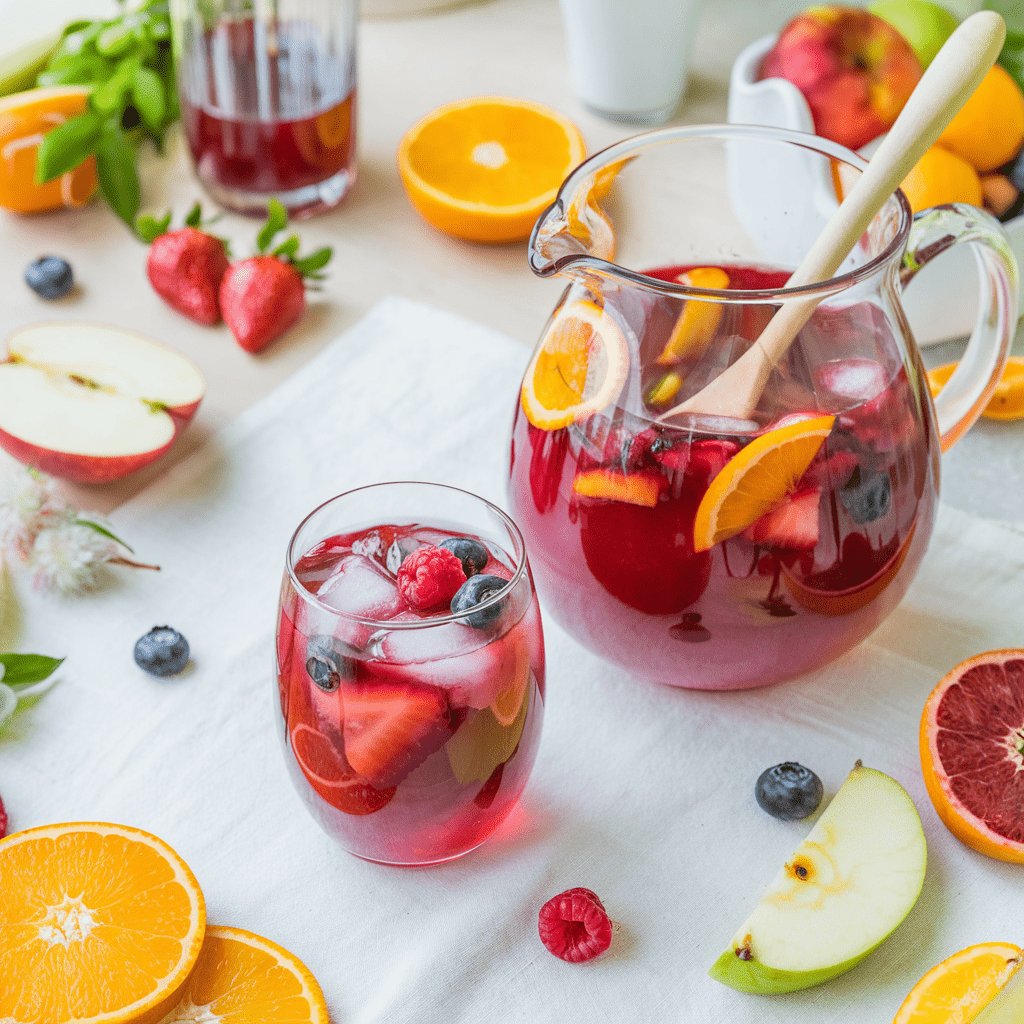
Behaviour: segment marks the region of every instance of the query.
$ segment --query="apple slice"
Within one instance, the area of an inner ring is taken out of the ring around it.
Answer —
[[[198,367],[175,350],[141,335],[103,325],[68,322],[35,324],[15,331],[7,340],[7,361],[0,363],[0,445],[18,460],[53,475],[81,483],[104,483],[122,478],[160,457],[192,418],[206,389]]]
[[[904,789],[889,776],[858,763],[802,844],[795,850],[755,909],[709,972],[712,978],[741,991],[768,994],[798,990],[824,982],[854,967],[888,937],[914,905],[922,888],[926,865],[926,842],[918,812]]]

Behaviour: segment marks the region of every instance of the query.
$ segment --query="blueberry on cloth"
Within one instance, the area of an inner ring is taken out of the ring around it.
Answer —
[[[785,762],[766,769],[759,777],[755,786],[755,797],[759,806],[767,813],[779,819],[789,821],[806,818],[818,808],[823,796],[823,786],[817,774],[795,762]]]
[[[499,601],[475,611],[469,611],[481,604],[508,585],[508,581],[496,576],[484,574],[470,576],[452,598],[450,609],[453,614],[470,613],[464,616],[468,625],[478,629],[485,628],[496,620],[504,607],[505,601]]]
[[[190,651],[188,642],[177,630],[167,626],[155,626],[151,631],[143,636],[136,642],[134,650],[134,659],[141,668],[150,674],[162,677],[180,673],[189,661]]]
[[[467,578],[482,572],[489,559],[489,554],[486,548],[479,540],[463,537],[453,537],[442,540],[438,546],[449,550],[459,558]]]
[[[43,256],[27,266],[24,273],[25,282],[40,296],[48,300],[58,299],[68,294],[73,286],[73,275],[71,266],[62,258],[54,256]]]
[[[888,475],[875,471],[869,471],[862,474],[858,466],[849,481],[839,492],[840,500],[853,521],[858,524],[865,524],[879,519],[888,512],[891,502],[891,485]]]

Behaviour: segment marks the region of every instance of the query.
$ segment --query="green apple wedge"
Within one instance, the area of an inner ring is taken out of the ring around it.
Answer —
[[[1021,1024],[1024,1020],[1024,963],[1018,963],[1015,972],[1005,986],[997,994],[972,1020],[972,1024]]]
[[[891,777],[858,763],[803,842],[785,864],[757,906],[708,973],[713,979],[743,992],[777,994],[818,985],[854,967],[886,939],[914,906],[923,885],[927,856],[926,841],[918,812],[905,790]]]

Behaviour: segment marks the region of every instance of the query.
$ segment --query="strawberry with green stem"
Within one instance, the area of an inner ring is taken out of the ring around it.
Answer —
[[[320,280],[324,276],[318,272],[331,260],[332,248],[324,247],[304,257],[298,257],[299,237],[293,234],[268,253],[273,239],[287,224],[286,210],[276,199],[270,199],[268,217],[257,238],[258,254],[232,265],[225,274],[219,289],[220,308],[226,322],[241,347],[250,352],[259,352],[288,329],[300,318],[305,306],[305,279]]]
[[[155,291],[179,312],[200,324],[213,325],[221,320],[218,295],[221,282],[229,267],[228,247],[225,241],[200,230],[202,212],[197,202],[187,216],[183,228],[169,232],[171,216],[170,211],[160,220],[146,216],[138,218],[136,229],[140,237],[151,243],[147,264],[147,275]]]

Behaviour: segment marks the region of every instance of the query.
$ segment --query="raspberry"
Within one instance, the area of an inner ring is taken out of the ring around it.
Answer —
[[[447,606],[466,579],[460,559],[450,550],[429,545],[416,549],[404,559],[397,573],[397,583],[399,592],[408,605],[422,611],[427,611]]]
[[[0,839],[4,838],[7,835],[8,819],[1,799],[0,801]]]
[[[577,887],[566,891],[548,901],[540,911],[538,926],[541,941],[553,955],[570,962],[584,962],[601,954],[610,946],[612,934],[612,924],[600,899],[590,890]]]

